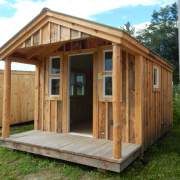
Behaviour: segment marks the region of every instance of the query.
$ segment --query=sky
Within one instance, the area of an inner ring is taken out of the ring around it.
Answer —
[[[149,24],[152,14],[154,10],[159,10],[164,5],[171,4],[177,0],[0,0],[0,47],[9,39],[15,34],[40,12],[42,8],[47,7],[53,10],[68,14],[95,21],[101,23],[116,27],[122,27],[128,20],[136,29],[136,31],[145,28],[147,24]],[[20,65],[13,62],[12,69],[15,70],[34,70],[34,66],[26,65]],[[4,63],[0,62],[0,69],[3,69],[3,64]]]

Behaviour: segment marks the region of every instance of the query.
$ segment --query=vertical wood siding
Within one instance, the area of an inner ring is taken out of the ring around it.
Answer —
[[[169,130],[172,124],[172,73],[168,70],[160,65],[156,64],[149,59],[143,58],[140,60],[139,56],[135,55],[123,48],[122,55],[122,95],[123,93],[122,102],[122,117],[120,117],[123,122],[122,133],[122,142],[139,143],[143,143],[145,148],[159,137]],[[48,68],[47,57],[43,60],[39,70],[39,98],[38,129],[48,131],[68,133],[68,110],[69,112],[68,103],[68,53],[64,53],[64,55],[61,54],[62,59],[61,86],[61,96],[57,99],[52,99],[48,97]],[[107,98],[103,97],[103,51],[108,48],[97,48],[97,50],[94,54],[93,67],[93,136],[97,138],[104,138],[112,140],[112,129],[113,125],[112,110],[112,98]],[[156,90],[153,89],[153,65],[160,67],[160,88]],[[137,106],[142,105],[138,112]],[[140,61],[142,61],[140,66],[138,66]],[[143,73],[143,77],[139,78],[139,77]],[[138,118],[142,116],[142,121]],[[142,115],[137,114],[142,112]],[[138,82],[139,79],[142,83]],[[141,102],[136,102],[140,100]]]
[[[12,71],[11,86],[12,91],[11,100],[11,124],[16,124],[30,121],[34,120],[34,79],[35,77],[34,72],[28,72]],[[2,119],[2,103],[3,97],[3,79],[4,79],[3,75],[3,71],[0,71],[0,125],[1,127]]]
[[[143,109],[144,109],[143,114],[144,128],[143,126],[144,136],[144,148],[151,144],[157,139],[160,137],[170,129],[172,125],[172,72],[159,65],[156,64],[149,59],[145,58],[144,61],[144,86],[143,90],[144,94]],[[152,81],[153,73],[153,67],[154,65],[158,66],[160,71],[160,84],[158,89],[154,89],[153,86],[153,79]]]

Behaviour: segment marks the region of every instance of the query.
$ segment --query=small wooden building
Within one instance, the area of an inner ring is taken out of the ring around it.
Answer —
[[[126,167],[145,150],[146,147],[151,144],[169,130],[172,125],[172,66],[138,42],[135,39],[119,29],[114,28],[75,17],[56,12],[45,8],[42,12],[2,47],[0,53],[0,58],[5,61],[4,85],[4,103],[2,135],[1,141],[3,146],[15,149],[60,159],[118,172],[122,171]],[[10,135],[9,128],[10,117],[11,71],[11,62],[20,62],[36,65],[35,98],[35,109],[34,118],[35,130],[28,132],[15,135]]]
[[[13,70],[11,74],[12,80],[12,87],[11,96],[12,94],[11,100],[12,98],[11,105],[11,119],[10,123],[11,125],[29,122],[34,120],[34,89],[35,75],[34,71],[15,71]],[[2,125],[2,119],[3,101],[3,70],[0,70],[0,128]]]

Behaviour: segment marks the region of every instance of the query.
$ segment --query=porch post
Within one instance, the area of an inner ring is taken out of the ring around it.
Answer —
[[[11,61],[10,59],[6,59],[5,61],[4,74],[4,79],[3,96],[3,107],[2,124],[2,137],[5,138],[9,137],[10,131],[10,125],[11,111],[10,113],[11,105],[11,100],[10,102],[11,98]]]
[[[121,130],[122,125],[121,124],[121,117],[122,95],[122,62],[121,53],[121,49],[120,45],[116,44],[113,44],[113,59],[112,78],[112,86],[113,104],[112,102],[113,108],[113,157],[116,159],[120,159],[121,157],[121,140],[122,134],[121,136],[122,131]]]

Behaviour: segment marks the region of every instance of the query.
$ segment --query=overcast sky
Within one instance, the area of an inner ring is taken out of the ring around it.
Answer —
[[[91,20],[106,24],[117,27],[123,26],[129,20],[137,29],[141,29],[145,27],[150,21],[153,10],[159,10],[160,7],[174,2],[177,0],[0,0],[0,47],[11,37],[24,26],[34,17],[40,12],[42,8],[47,7],[53,10]],[[34,66],[28,66],[13,64],[13,69],[28,70],[34,70]],[[3,64],[0,62],[0,69],[3,69]]]

